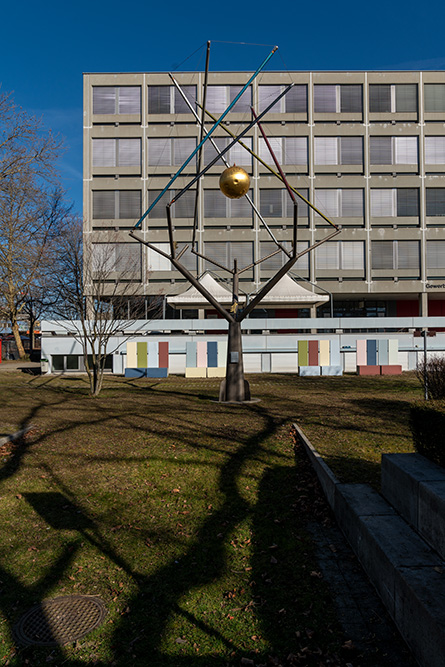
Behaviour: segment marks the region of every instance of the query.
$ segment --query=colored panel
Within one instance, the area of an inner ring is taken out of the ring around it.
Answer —
[[[356,342],[357,348],[357,366],[365,366],[367,363],[366,344],[366,340],[357,340],[357,344]]]
[[[186,368],[196,368],[197,362],[197,346],[196,342],[186,342]]]
[[[218,341],[218,367],[224,367],[225,369],[227,362],[227,341]]]
[[[305,376],[309,377],[314,376],[320,376],[321,372],[319,366],[300,366],[298,370],[300,376]]]
[[[169,366],[169,343],[167,342],[159,342],[158,352],[159,356],[159,368],[168,368]]]
[[[380,375],[380,366],[376,365],[365,365],[363,366],[357,366],[357,374],[360,375]]]
[[[381,365],[380,367],[382,376],[383,375],[397,375],[402,374],[402,366],[400,365]]]
[[[398,340],[396,339],[389,339],[388,342],[388,365],[397,365],[398,363]]]
[[[387,365],[389,357],[388,354],[389,347],[388,346],[388,339],[382,339],[378,341],[378,364],[381,365]]]
[[[159,366],[158,343],[150,340],[147,344],[148,358],[147,367],[152,368],[158,368]]]
[[[127,352],[126,361],[126,366],[129,368],[137,368],[137,342],[128,342],[126,348]]]
[[[310,340],[308,343],[308,365],[311,366],[317,366],[319,365],[318,358],[318,340]]]
[[[298,343],[298,362],[300,367],[306,367],[309,365],[308,342],[309,341],[299,340]]]
[[[207,370],[207,377],[211,378],[218,377],[225,377],[226,372],[226,368],[224,367],[208,367]]]
[[[198,341],[197,344],[197,367],[202,368],[206,368],[207,366],[207,342],[205,341]]]
[[[368,366],[373,366],[377,365],[377,341],[375,340],[367,340],[367,353],[366,362]]]
[[[206,368],[202,368],[192,367],[190,368],[186,367],[185,373],[185,377],[188,378],[205,378],[206,376]]]
[[[341,366],[337,365],[328,365],[326,366],[321,366],[321,372],[322,376],[342,376],[343,374],[343,370]]]
[[[138,342],[137,345],[137,367],[140,368],[146,368],[148,364],[147,363],[147,343],[145,342]]]
[[[330,366],[342,366],[342,362],[340,348],[340,344],[339,340],[330,340]]]
[[[132,378],[138,378],[145,377],[146,375],[146,369],[144,368],[126,368],[125,371],[125,377]]]
[[[207,351],[208,367],[214,368],[218,366],[218,343],[215,341],[209,341],[207,344]]]
[[[168,368],[161,368],[155,367],[157,368],[147,368],[146,371],[146,377],[155,378],[164,378],[168,377]]]
[[[330,349],[329,340],[319,340],[319,360],[320,366],[330,366]]]

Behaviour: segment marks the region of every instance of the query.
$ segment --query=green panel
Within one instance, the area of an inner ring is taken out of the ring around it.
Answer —
[[[148,366],[147,343],[148,342],[137,342],[137,364],[138,368],[147,368]]]
[[[309,350],[308,341],[304,341],[300,340],[298,343],[298,366],[309,366]]]

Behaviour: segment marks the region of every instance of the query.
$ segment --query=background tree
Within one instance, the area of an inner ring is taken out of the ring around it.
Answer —
[[[42,122],[14,105],[11,96],[3,94],[0,98],[0,318],[10,323],[20,357],[24,358],[25,352],[20,336],[20,323],[25,305],[41,280],[49,244],[57,237],[60,224],[68,212],[63,200],[63,192],[58,179],[56,164],[62,149],[61,142],[49,132],[44,130]]]
[[[64,327],[82,346],[84,365],[89,378],[91,395],[97,396],[101,391],[107,359],[128,339],[121,336],[122,331],[132,329],[132,335],[136,335],[144,325],[134,327],[137,321],[160,315],[160,301],[153,298],[150,304],[138,295],[141,272],[141,246],[137,243],[119,243],[112,237],[106,236],[106,242],[92,245],[83,236],[82,220],[73,217],[67,223],[59,236],[54,261],[54,274],[52,290],[54,304],[51,309],[58,320],[58,325]]]

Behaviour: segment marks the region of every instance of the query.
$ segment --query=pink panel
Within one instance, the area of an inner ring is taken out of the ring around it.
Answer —
[[[366,340],[357,340],[357,366],[366,366],[367,364],[367,353]]]
[[[205,341],[198,341],[197,344],[197,367],[203,368],[207,367],[207,342]]]

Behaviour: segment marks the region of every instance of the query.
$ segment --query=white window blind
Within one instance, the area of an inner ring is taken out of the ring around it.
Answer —
[[[266,218],[266,221],[268,217],[283,217],[283,212],[282,189],[260,189],[260,214]]]
[[[266,109],[281,92],[282,87],[278,85],[259,85],[258,89],[259,103],[259,111],[260,113]],[[277,113],[281,112],[282,108],[281,103],[283,98],[280,99],[282,100],[278,100],[269,111],[271,113]]]
[[[93,167],[112,167],[116,166],[116,139],[98,139],[92,139]]]
[[[296,84],[286,94],[284,97],[284,102],[285,112],[290,113],[303,113],[307,112],[307,85]]]
[[[118,145],[118,162],[119,166],[140,166],[141,162],[141,140],[138,138],[126,138],[124,139],[117,139]]]
[[[364,242],[344,241],[340,242],[341,256],[341,268],[344,270],[355,270],[360,271],[364,270]]]
[[[419,242],[415,241],[397,241],[397,262],[397,268],[401,270],[415,270],[419,269]]]
[[[172,217],[176,219],[193,219],[194,215],[196,196],[196,189],[189,189],[178,199],[172,207]],[[170,199],[174,196],[171,194]],[[175,191],[179,193],[179,190]]]
[[[174,160],[173,164],[178,166],[183,164],[193,151],[196,147],[196,138],[185,138],[181,137],[172,139],[173,144]],[[192,167],[197,159],[196,158],[189,163]]]
[[[111,86],[93,86],[93,114],[116,114],[116,99],[115,88]]]
[[[337,189],[315,189],[315,206],[328,217],[339,217],[339,195]],[[317,217],[319,217],[317,213]]]
[[[425,112],[445,112],[445,84],[425,84],[424,88],[425,106]]]
[[[174,113],[178,114],[191,113],[191,111],[189,107],[176,87],[174,87]],[[196,107],[196,86],[192,85],[181,85],[181,89],[184,93],[186,97],[192,105],[192,107]]]
[[[445,241],[427,241],[427,269],[441,270],[445,270]]]
[[[418,144],[417,137],[394,137],[395,151],[395,164],[408,164],[412,165],[418,163]]]
[[[371,217],[394,217],[396,214],[394,189],[387,188],[385,189],[371,189]]]
[[[141,192],[138,190],[130,190],[118,191],[111,190],[107,191],[93,191],[93,219],[130,219],[139,218],[141,213]]]
[[[204,192],[204,218],[227,218],[227,203],[228,199],[224,196],[220,190],[212,189],[206,189]]]
[[[289,258],[281,251],[261,263],[261,269],[271,271],[277,270],[281,268]],[[261,258],[265,257],[279,249],[273,241],[264,241],[260,243],[260,256]],[[287,241],[281,244],[289,251],[291,250],[291,243]]]
[[[229,267],[229,260],[228,243],[224,241],[222,242],[205,242],[204,247],[204,254],[208,259],[205,263],[205,269],[215,270],[215,264],[212,263],[212,260],[218,264],[225,267]]]
[[[417,165],[418,161],[418,141],[417,137],[410,136],[406,137],[370,137],[370,163],[374,165],[401,164]]]
[[[213,144],[209,139],[204,145],[204,165],[209,165],[217,155],[218,153]],[[222,151],[227,145],[228,139],[221,137],[215,137],[213,140],[218,150],[218,151]],[[224,165],[222,159],[220,159],[214,164],[219,165]],[[227,153],[226,156],[227,159]]]
[[[170,138],[148,138],[148,166],[168,166],[172,164],[172,157],[171,153],[172,149],[172,143]]]
[[[445,136],[426,136],[425,139],[425,162],[428,164],[445,164]]]
[[[227,86],[210,85],[207,89],[206,107],[209,112],[219,114],[223,113],[228,105],[227,102]]]
[[[151,272],[158,271],[169,271],[172,269],[172,265],[169,259],[164,257],[151,248],[147,248],[147,270]],[[152,245],[166,253],[170,253],[170,247],[168,243],[153,243]]]
[[[315,249],[316,257],[316,267],[320,270],[340,270],[340,261],[339,242],[327,242]]]
[[[336,137],[315,137],[314,141],[315,153],[315,165],[338,165],[338,141]]]
[[[321,113],[334,113],[338,111],[337,102],[337,85],[315,85],[314,87],[314,111]]]
[[[277,160],[281,165],[282,161],[282,149],[283,139],[276,137],[269,137],[268,140]],[[260,158],[270,165],[273,165],[274,163],[273,159],[264,139],[261,137],[259,140],[259,154]]]
[[[229,150],[229,156],[230,156],[228,160],[230,164],[235,164],[239,166],[251,166],[252,162],[252,156],[241,144],[237,143]],[[251,149],[252,147],[252,138],[248,137],[241,139],[245,145]],[[227,153],[226,156],[227,159]]]
[[[355,189],[339,189],[341,217],[359,218],[363,217],[364,201],[364,193],[363,189]]]
[[[139,114],[141,109],[140,94],[141,90],[140,87],[132,86],[126,86],[118,88],[118,114]]]
[[[418,241],[372,241],[371,247],[372,257],[372,268],[376,270],[409,270],[418,271],[420,262],[419,255],[420,246]]]
[[[301,165],[303,166],[308,164],[308,141],[306,137],[289,137],[284,139],[284,165]]]
[[[394,247],[392,241],[372,241],[371,246],[372,260],[372,269],[379,270],[394,270]]]
[[[288,218],[293,218],[293,203],[287,191],[282,191],[284,198],[285,204],[283,207],[283,214]],[[298,220],[308,217],[308,205],[301,199],[295,194],[295,198],[297,203],[297,210]],[[309,194],[308,189],[303,188],[299,188],[297,191],[307,200],[309,200]]]
[[[233,112],[240,113],[244,113],[249,112],[252,104],[252,90],[250,85],[244,92],[235,105],[232,109]],[[229,86],[230,104],[239,93],[243,86],[234,85]]]
[[[244,218],[252,218],[252,208],[246,197],[242,197],[238,199],[227,199],[229,216],[233,219]],[[251,190],[249,193],[251,200],[253,195],[253,194]]]

